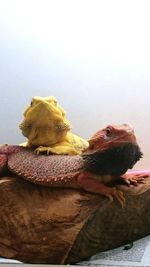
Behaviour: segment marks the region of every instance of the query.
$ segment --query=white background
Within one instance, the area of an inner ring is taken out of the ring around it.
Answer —
[[[29,0],[0,0],[0,126],[0,143],[18,143],[24,141],[18,126],[22,118],[22,114],[25,108],[29,104],[32,97],[36,95],[43,96],[53,95],[57,97],[60,103],[65,109],[73,127],[73,132],[85,138],[89,138],[94,132],[110,123],[129,123],[133,125],[137,134],[139,142],[144,153],[144,159],[134,168],[150,168],[150,151],[149,147],[150,131],[150,10],[150,1],[126,0],[67,0],[43,0],[39,1]]]

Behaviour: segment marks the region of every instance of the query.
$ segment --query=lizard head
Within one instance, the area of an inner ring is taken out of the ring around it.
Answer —
[[[119,126],[114,125],[110,125],[103,129],[97,132],[90,138],[89,142],[89,146],[83,153],[83,157],[86,162],[86,167],[89,171],[96,170],[97,173],[103,173],[114,174],[119,175],[125,173],[128,169],[132,168],[137,161],[143,156],[137,142],[135,134],[133,128],[127,124],[124,124]]]
[[[62,107],[58,104],[56,98],[52,96],[46,97],[40,97],[36,96],[38,97],[33,97],[31,103],[26,109],[24,112],[24,116],[23,120],[19,126],[21,130],[23,135],[28,138],[29,143],[35,146],[44,145],[51,145],[61,141],[64,140],[65,137],[67,133],[70,129],[70,124],[68,120],[67,120],[65,116],[65,112]]]

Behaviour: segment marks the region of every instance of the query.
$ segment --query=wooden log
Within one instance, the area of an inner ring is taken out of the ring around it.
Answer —
[[[121,189],[125,191],[126,197],[126,202],[123,208],[115,199],[112,203],[106,197],[88,193],[82,190],[48,188],[32,184],[16,177],[3,177],[0,181],[0,257],[12,258],[23,262],[30,263],[65,264],[76,263],[101,251],[114,248],[144,236],[150,233],[150,213],[149,209],[150,203],[150,194],[149,190],[150,184],[150,177],[146,178],[146,184],[140,184],[136,187],[121,186]]]

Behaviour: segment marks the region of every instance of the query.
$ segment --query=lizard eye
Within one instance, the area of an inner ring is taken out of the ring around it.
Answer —
[[[107,127],[105,131],[107,136],[110,137],[112,133],[112,131],[111,127]]]

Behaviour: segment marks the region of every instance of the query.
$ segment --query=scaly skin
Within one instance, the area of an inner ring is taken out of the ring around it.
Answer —
[[[57,102],[56,98],[52,96],[48,97],[34,97],[31,102],[31,104],[27,108],[24,113],[24,119],[20,125],[23,135],[28,138],[28,142],[20,145],[27,147],[34,148],[37,154],[44,152],[48,154],[67,154],[72,155],[81,154],[82,150],[88,147],[89,143],[85,140],[75,135],[70,132],[70,122],[66,119],[64,110]]]
[[[12,154],[16,153],[20,151],[21,147],[17,146],[13,146],[4,145],[0,146],[0,174],[4,174],[3,173],[7,167],[8,156],[11,154]]]
[[[145,170],[141,171],[143,170],[138,171],[136,170],[132,170],[134,171],[129,171],[122,176],[123,180],[124,178],[126,182],[129,186],[130,184],[131,183],[136,186],[139,182],[144,182],[146,177],[147,179],[150,175],[150,170]]]
[[[100,194],[106,196],[111,200],[115,198],[123,205],[124,201],[125,201],[123,193],[115,187],[111,187],[110,184],[114,182],[130,168],[139,160],[142,154],[137,143],[133,129],[127,125],[120,126],[109,126],[96,133],[89,141],[89,147],[85,150],[81,156],[57,155],[38,155],[32,152],[33,150],[17,146],[2,146],[0,149],[0,158],[1,166],[6,166],[13,173],[29,181],[34,183],[52,187],[60,187],[81,188],[89,192]],[[135,184],[136,178],[134,181],[125,175],[121,177],[128,184]],[[136,180],[139,182],[143,182],[143,178]]]

